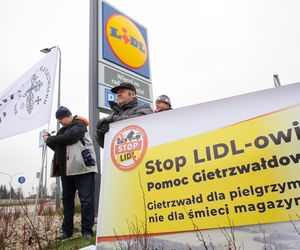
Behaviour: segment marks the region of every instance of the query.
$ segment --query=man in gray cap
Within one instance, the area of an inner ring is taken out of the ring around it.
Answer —
[[[166,95],[159,95],[161,96],[157,97],[155,104],[156,106],[156,110],[155,108],[154,112],[159,112],[168,110],[172,109],[170,98]]]
[[[117,103],[109,101],[109,103],[113,113],[107,117],[100,119],[97,124],[96,131],[96,140],[99,146],[103,148],[104,144],[104,139],[105,135],[109,130],[109,125],[110,123],[122,120],[140,116],[149,114],[153,113],[151,107],[147,104],[138,104],[136,93],[136,87],[130,83],[124,82],[110,90],[117,95]]]
[[[75,209],[75,205],[74,201],[76,191],[77,189],[81,205],[81,232],[84,239],[91,239],[93,236],[94,214],[94,193],[95,187],[94,174],[98,172],[95,160],[95,153],[92,141],[87,130],[88,122],[85,118],[76,115],[73,117],[71,112],[68,108],[61,106],[56,112],[56,118],[63,127],[58,131],[57,135],[53,136],[49,133],[44,134],[44,139],[48,147],[50,147],[54,152],[51,168],[51,177],[61,177],[62,185],[63,215],[62,232],[58,239],[63,240],[72,237],[74,230],[74,223],[73,221]]]

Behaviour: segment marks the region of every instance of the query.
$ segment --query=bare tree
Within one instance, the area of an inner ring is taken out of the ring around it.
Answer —
[[[241,247],[240,245],[237,249],[236,242],[235,233],[235,229],[233,219],[232,222],[227,214],[227,216],[229,224],[229,229],[228,229],[225,227],[219,227],[222,233],[225,237],[228,243],[228,250],[232,250],[233,249],[235,250],[240,249],[244,249],[244,247],[243,242]]]
[[[299,234],[300,236],[300,231],[298,227],[297,228],[296,224],[292,219],[290,215],[289,214],[290,221],[294,228],[298,235]],[[299,218],[297,219],[300,219],[300,216],[299,215],[295,215]]]
[[[266,250],[267,250],[267,242],[265,234],[265,232],[262,227],[261,224],[258,224],[261,231],[263,235],[264,244],[263,249]]]

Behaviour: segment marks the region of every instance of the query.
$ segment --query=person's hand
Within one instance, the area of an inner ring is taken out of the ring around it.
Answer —
[[[99,129],[98,129],[100,133],[104,134],[108,132],[109,130],[109,124],[107,123],[102,123],[102,124]]]
[[[97,132],[101,134],[104,134],[108,132],[109,130],[109,125],[106,120],[101,119],[101,121],[100,119],[97,123]]]
[[[44,136],[43,134],[44,142],[46,142],[50,135],[50,133],[49,132],[45,132]]]
[[[105,123],[107,124],[111,123],[111,118],[109,117],[105,117],[101,119],[97,122],[97,124],[96,128],[99,129],[100,129],[100,128],[104,122]]]

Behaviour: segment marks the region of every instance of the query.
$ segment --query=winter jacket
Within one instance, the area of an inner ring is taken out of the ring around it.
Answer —
[[[95,162],[95,166],[86,166],[82,157],[81,151],[88,148],[94,160],[95,158],[95,153],[93,145],[89,134],[87,130],[88,122],[84,117],[75,116],[74,117],[70,125],[66,127],[62,127],[58,132],[56,136],[52,136],[48,137],[46,144],[54,151],[54,154],[51,166],[51,177],[62,176],[76,175],[93,172],[97,172],[97,167]]]
[[[103,122],[108,123],[108,124],[114,122],[123,120],[136,117],[153,113],[153,112],[150,106],[146,104],[138,104],[138,102],[136,98],[135,100],[123,106],[119,106],[117,103],[113,102],[110,101],[109,103],[113,112],[113,113],[109,115],[109,116],[102,119],[98,122],[98,126],[99,125]],[[96,131],[97,131],[95,136],[97,144],[101,147],[103,148],[104,144],[104,140],[105,134],[101,133],[99,133],[97,129]]]

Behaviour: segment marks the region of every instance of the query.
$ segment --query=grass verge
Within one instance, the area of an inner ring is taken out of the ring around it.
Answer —
[[[96,239],[95,233],[93,237],[93,238],[89,240],[84,240],[81,236],[75,237],[73,237],[70,239],[65,240],[61,241],[55,241],[52,245],[45,248],[43,249],[48,250],[55,250],[53,249],[60,250],[75,250],[91,245],[95,245]]]

